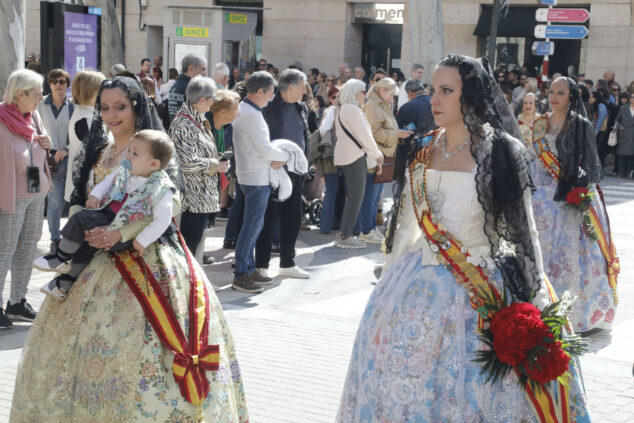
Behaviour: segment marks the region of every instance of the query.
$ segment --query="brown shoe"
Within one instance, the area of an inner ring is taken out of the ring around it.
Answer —
[[[249,276],[252,281],[263,285],[272,283],[273,279],[267,276],[262,275],[256,268]]]
[[[249,275],[244,275],[239,278],[234,278],[232,285],[232,289],[248,293],[258,293],[263,292],[263,288],[259,285],[255,283],[250,279]]]

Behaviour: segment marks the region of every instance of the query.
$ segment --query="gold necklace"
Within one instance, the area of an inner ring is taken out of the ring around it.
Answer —
[[[107,168],[113,168],[117,161],[119,156],[126,150],[132,139],[132,137],[125,146],[121,147],[121,149],[117,149],[115,144],[113,144],[104,162]]]

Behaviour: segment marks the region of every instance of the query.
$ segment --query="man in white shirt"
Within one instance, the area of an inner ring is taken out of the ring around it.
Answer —
[[[243,292],[256,293],[264,291],[260,284],[271,283],[272,279],[259,274],[255,267],[254,248],[262,228],[271,190],[270,183],[270,168],[281,169],[289,157],[288,153],[273,146],[270,142],[268,126],[262,114],[262,108],[270,102],[274,95],[275,80],[267,71],[259,71],[252,74],[246,82],[247,95],[239,108],[239,115],[233,123],[233,145],[236,164],[236,173],[238,184],[244,195],[244,215],[242,227],[235,247],[235,267],[232,288]]]
[[[418,63],[414,63],[411,68],[410,74],[411,78],[417,80],[422,81],[423,77],[424,67],[423,65]],[[405,89],[405,83],[403,83],[399,89],[398,102],[398,109],[408,101],[408,97],[407,93]]]

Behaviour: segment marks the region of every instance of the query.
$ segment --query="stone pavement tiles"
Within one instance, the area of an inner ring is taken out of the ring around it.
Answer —
[[[333,247],[334,235],[326,236],[314,231],[301,233],[298,248],[297,264],[312,273],[310,280],[278,279],[260,295],[243,294],[230,289],[233,251],[221,249],[225,223],[221,221],[208,234],[205,250],[216,258],[216,263],[205,267],[208,278],[221,289],[217,294],[222,303],[235,340],[244,380],[251,420],[256,423],[309,422],[317,423],[334,421],[359,320],[376,281],[383,261],[377,244],[363,250],[341,250]],[[621,258],[623,271],[620,282],[620,303],[612,330],[598,332],[589,336],[590,348],[581,360],[591,411],[595,422],[634,422],[634,385],[632,375],[632,363],[634,359],[634,274],[632,264],[634,256],[634,229],[629,226],[627,209],[631,204],[624,203],[610,207],[614,233]],[[8,419],[17,363],[30,324],[17,323],[11,331],[0,332],[0,423]],[[37,309],[44,299],[38,288],[49,276],[34,270],[28,293],[29,302]],[[275,274],[280,259],[273,258],[270,270]],[[44,253],[49,245],[44,238],[38,246]],[[9,278],[5,284],[4,294],[7,299],[10,282]]]

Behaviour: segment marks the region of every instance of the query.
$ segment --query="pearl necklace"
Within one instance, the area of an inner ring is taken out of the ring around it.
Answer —
[[[446,151],[446,133],[443,133],[443,137],[441,142],[442,156],[442,160],[447,163],[450,159],[467,146],[470,141],[470,136],[467,137],[467,138],[457,149],[450,153]]]

